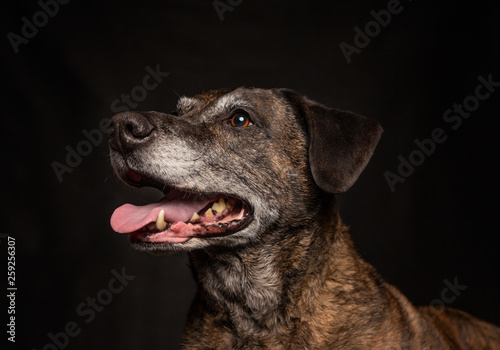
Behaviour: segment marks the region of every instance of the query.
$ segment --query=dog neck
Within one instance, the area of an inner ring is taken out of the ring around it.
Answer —
[[[334,203],[324,211],[318,212],[316,224],[304,228],[298,232],[274,232],[270,235],[271,239],[263,239],[257,244],[233,250],[208,249],[192,252],[191,259],[194,274],[198,284],[198,293],[190,317],[202,322],[222,325],[239,336],[254,337],[259,334],[264,337],[278,331],[284,335],[293,333],[299,323],[308,323],[311,332],[322,332],[317,326],[321,326],[321,314],[326,311],[321,303],[329,302],[328,308],[345,308],[346,300],[365,299],[375,292],[379,283],[375,271],[371,277],[366,271],[374,270],[360,259],[354,249],[346,228],[341,221]],[[347,321],[341,317],[338,321],[339,329]]]

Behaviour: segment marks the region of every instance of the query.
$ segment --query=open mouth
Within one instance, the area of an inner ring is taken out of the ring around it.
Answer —
[[[119,233],[130,234],[132,241],[147,243],[184,243],[194,237],[206,238],[230,235],[246,227],[252,217],[249,205],[243,200],[227,194],[217,193],[206,194],[192,193],[176,189],[168,189],[165,185],[144,177],[136,172],[129,171],[127,175],[127,182],[137,187],[148,186],[157,188],[167,193],[160,201],[142,206],[137,206],[130,204],[125,204],[116,209],[112,215],[110,222],[113,230]]]

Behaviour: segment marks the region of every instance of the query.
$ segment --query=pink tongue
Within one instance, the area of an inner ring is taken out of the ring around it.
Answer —
[[[210,199],[200,200],[195,200],[187,198],[179,198],[173,199],[166,197],[157,202],[142,206],[137,206],[130,204],[125,204],[117,208],[111,216],[110,223],[113,230],[119,233],[131,233],[136,231],[150,223],[155,222],[159,212],[163,209],[165,212],[165,221],[170,223],[187,221],[192,217],[193,213],[197,212],[209,204]]]

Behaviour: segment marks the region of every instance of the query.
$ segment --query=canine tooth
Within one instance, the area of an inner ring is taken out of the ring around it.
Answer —
[[[191,221],[195,220],[200,218],[200,216],[195,212],[192,216],[190,220]]]
[[[206,216],[211,217],[214,215],[211,208],[209,208],[205,213]]]
[[[166,226],[167,225],[164,219],[164,210],[161,210],[158,215],[156,222],[156,227],[160,230],[164,229]]]

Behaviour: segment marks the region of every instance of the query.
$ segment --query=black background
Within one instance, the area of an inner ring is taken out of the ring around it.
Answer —
[[[75,321],[82,333],[69,339],[69,349],[177,349],[185,318],[194,290],[186,256],[152,257],[129,250],[127,237],[112,233],[108,219],[115,208],[126,202],[143,203],[159,197],[154,191],[128,189],[112,174],[105,140],[59,182],[51,166],[53,161],[64,163],[68,146],[75,148],[85,137],[81,131],[98,128],[100,120],[113,116],[110,103],[143,82],[147,66],[171,73],[135,109],[171,112],[179,95],[191,95],[209,88],[242,86],[289,87],[330,106],[348,109],[380,121],[385,131],[371,162],[351,191],[338,196],[342,217],[349,226],[361,255],[377,268],[387,281],[398,286],[415,304],[428,304],[441,297],[447,279],[468,287],[448,306],[459,308],[492,322],[500,323],[498,228],[499,206],[498,127],[500,91],[494,93],[455,131],[443,119],[443,112],[474,93],[480,75],[499,81],[499,2],[476,2],[401,0],[402,9],[348,64],[339,46],[342,41],[353,45],[354,29],[374,19],[369,11],[386,9],[388,1],[243,1],[220,19],[211,1],[72,1],[59,7],[59,12],[15,53],[6,35],[10,32],[21,34],[23,15],[30,19],[41,7],[34,1],[11,1],[2,5],[2,161],[1,232],[16,236],[16,348],[42,349],[50,340],[47,333],[61,333],[68,322]],[[449,137],[402,183],[398,183],[392,193],[383,175],[385,171],[397,172],[399,154],[406,158],[416,147],[413,140],[429,138],[434,128],[442,128]],[[107,287],[114,270],[123,270],[136,278],[90,321],[77,313],[78,305]],[[7,270],[5,239],[1,241],[3,274]],[[5,325],[8,306],[0,310]],[[0,334],[3,342],[7,336],[4,325]]]

